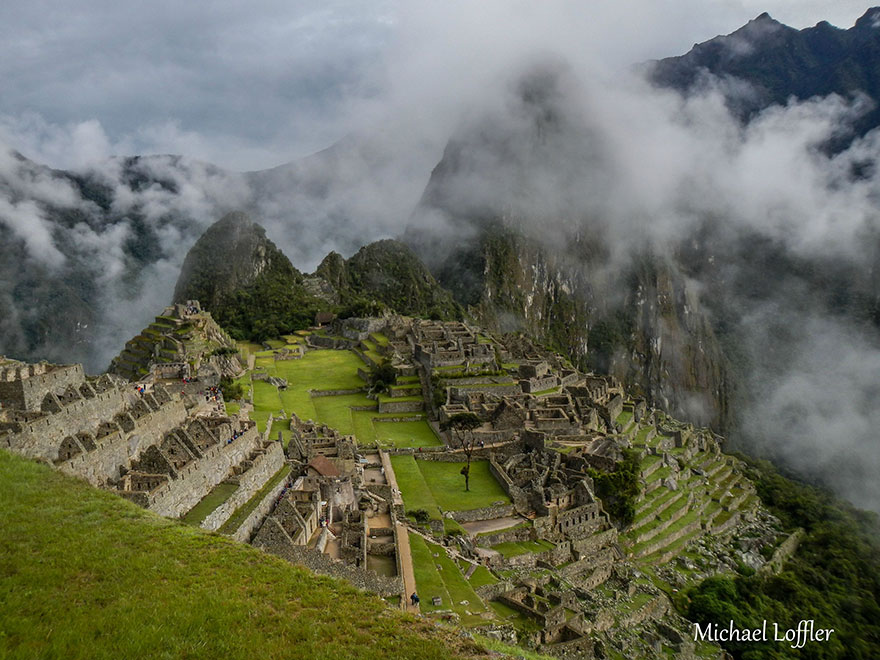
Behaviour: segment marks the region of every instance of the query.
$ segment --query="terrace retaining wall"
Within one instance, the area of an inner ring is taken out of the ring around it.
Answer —
[[[281,443],[273,442],[266,451],[255,459],[254,464],[251,468],[238,477],[238,488],[229,499],[208,515],[200,525],[204,530],[215,531],[232,516],[235,511],[253,497],[263,486],[284,464],[284,455]]]
[[[486,520],[490,520],[514,516],[517,512],[512,504],[503,504],[464,511],[449,512],[449,516],[459,523],[464,522],[472,522]]]
[[[249,541],[254,531],[259,527],[261,523],[272,510],[278,497],[285,488],[289,471],[287,476],[286,474],[264,497],[257,506],[231,535],[234,540],[244,543]]]

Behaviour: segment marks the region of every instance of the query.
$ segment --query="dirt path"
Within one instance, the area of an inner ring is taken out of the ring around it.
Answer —
[[[410,595],[417,591],[410,547],[408,529],[403,525],[399,523],[397,525],[398,551],[403,575],[402,575],[404,587],[405,609],[411,613],[420,613],[419,604],[413,605],[410,600]]]
[[[417,591],[407,527],[398,521],[396,525],[397,545],[397,552],[400,560],[403,582],[403,605],[406,611],[416,614],[420,612],[419,604],[411,605],[410,595]],[[389,457],[385,452],[381,452],[379,456],[384,470],[385,479],[392,489],[392,500],[394,505],[399,506],[403,504],[393,468]]]

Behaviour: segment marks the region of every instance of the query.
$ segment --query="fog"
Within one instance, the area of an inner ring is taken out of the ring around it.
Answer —
[[[700,93],[685,97],[647,85],[634,65],[648,58],[683,53],[694,43],[733,30],[765,9],[800,28],[826,18],[847,28],[865,9],[853,3],[699,3],[683,0],[659,5],[633,1],[585,9],[581,3],[391,3],[369,11],[346,4],[309,8],[274,25],[266,16],[247,18],[223,3],[209,22],[198,13],[154,21],[130,49],[123,44],[133,19],[97,2],[93,8],[108,12],[107,35],[99,36],[99,21],[85,20],[78,36],[59,23],[56,44],[89,36],[121,50],[120,59],[89,56],[90,73],[46,74],[43,48],[0,68],[5,81],[22,80],[26,91],[4,100],[0,117],[0,226],[24,268],[62,276],[72,264],[91,273],[100,325],[83,331],[92,347],[91,368],[100,368],[169,301],[183,256],[202,231],[229,209],[247,209],[300,270],[311,271],[330,249],[349,255],[366,242],[402,233],[413,220],[447,228],[459,240],[469,235],[462,219],[487,209],[556,249],[579,230],[602,236],[612,271],[623,269],[637,249],[671,254],[713,218],[717,245],[753,234],[770,240],[787,259],[839,263],[872,270],[880,193],[880,168],[865,168],[854,178],[853,167],[877,158],[880,136],[876,130],[833,156],[820,146],[843,133],[874,101],[836,96],[769,108],[745,126],[728,112],[725,97],[754,93],[740,81],[707,79]],[[732,300],[750,363],[739,442],[779,457],[803,473],[823,477],[858,505],[880,511],[880,490],[869,477],[880,461],[877,427],[880,392],[871,378],[880,362],[880,344],[875,327],[812,300],[807,280],[768,282],[764,296]],[[467,142],[457,169],[448,173],[443,187],[455,206],[413,218],[414,211],[450,140]],[[22,320],[35,312],[11,294],[15,283],[3,281],[0,351],[14,354],[23,334]],[[17,160],[13,149],[40,164],[74,171],[109,190],[109,209],[83,199],[75,181]],[[774,30],[756,29],[728,42],[731,58],[747,53]],[[131,241],[148,229],[152,255],[133,273]],[[15,16],[26,26],[36,19],[23,4]],[[126,162],[121,155],[181,153]],[[205,28],[194,44],[177,47],[200,26]],[[87,78],[97,84],[97,96],[85,91]],[[726,272],[730,281],[750,274]]]

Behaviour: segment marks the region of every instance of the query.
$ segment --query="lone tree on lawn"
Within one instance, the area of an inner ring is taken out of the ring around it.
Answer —
[[[469,491],[469,475],[472,456],[475,446],[473,430],[483,425],[481,419],[472,412],[454,414],[441,426],[441,430],[449,430],[453,449],[463,449],[468,462],[461,472],[465,478],[466,491]]]

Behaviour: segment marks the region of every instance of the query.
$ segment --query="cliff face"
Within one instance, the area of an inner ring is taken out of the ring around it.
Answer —
[[[726,364],[709,316],[675,256],[655,252],[634,237],[622,246],[597,202],[608,182],[606,144],[568,98],[567,71],[551,64],[524,76],[500,114],[465,126],[450,142],[434,171],[404,237],[445,288],[483,325],[499,332],[522,331],[571,358],[578,366],[616,375],[631,389],[671,413],[721,429],[727,424]]]
[[[591,263],[588,249],[575,243],[566,254],[550,248],[496,222],[485,229],[474,242],[450,253],[435,269],[439,282],[453,293],[478,323],[496,332],[523,332],[569,357],[579,367],[614,375],[635,393],[673,414],[721,429],[728,423],[728,391],[726,362],[709,317],[699,299],[696,288],[674,263],[655,257],[642,257],[612,278],[603,268]]]

